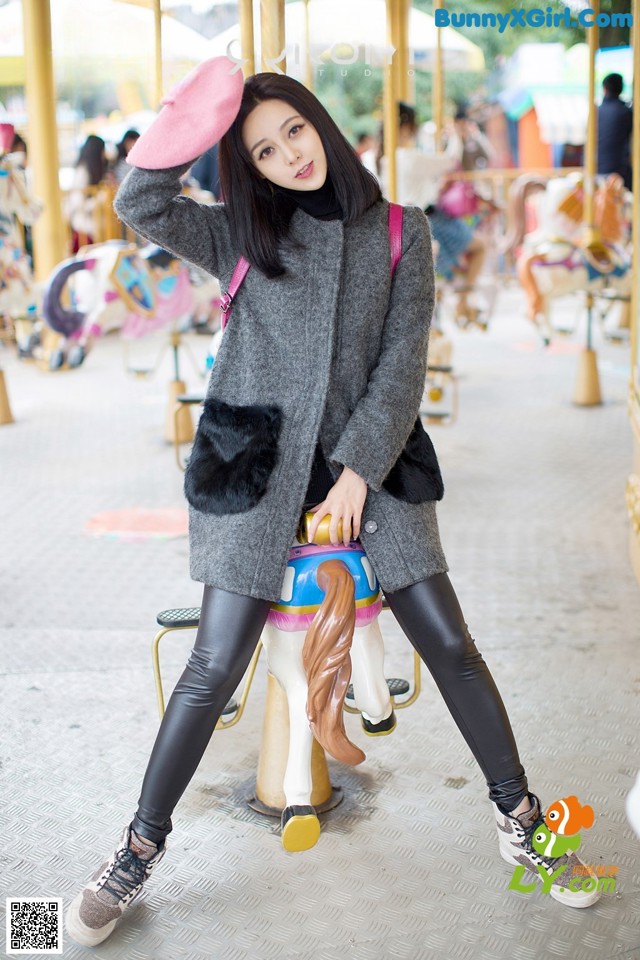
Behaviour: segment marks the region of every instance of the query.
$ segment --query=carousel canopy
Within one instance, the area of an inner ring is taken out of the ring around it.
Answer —
[[[147,65],[153,62],[155,56],[153,11],[140,6],[104,0],[50,0],[53,54],[56,61],[76,61],[78,73],[82,72],[83,64],[102,64],[105,76],[113,69],[115,63],[127,64],[132,63]],[[0,7],[0,85],[18,85],[24,83],[22,3],[17,0]],[[163,61],[169,62],[196,63],[210,56],[209,40],[168,15],[162,15],[162,37]]]

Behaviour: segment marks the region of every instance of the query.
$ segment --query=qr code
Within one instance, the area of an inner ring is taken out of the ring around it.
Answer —
[[[24,954],[48,952],[61,954],[63,949],[62,938],[62,900],[58,898],[6,898],[6,950],[8,954]]]

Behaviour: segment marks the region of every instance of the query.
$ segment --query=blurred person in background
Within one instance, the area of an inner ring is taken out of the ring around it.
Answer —
[[[355,147],[356,152],[360,158],[367,152],[375,149],[375,138],[371,133],[363,132],[358,135]]]
[[[494,148],[488,139],[482,132],[476,122],[469,117],[464,107],[459,106],[455,113],[453,125],[449,134],[445,154],[455,160],[460,169],[468,171],[487,169],[495,155]]]
[[[8,158],[12,165],[24,175],[24,180],[29,193],[31,189],[31,181],[30,172],[27,167],[27,146],[26,142],[22,136],[16,132],[14,135]],[[22,227],[24,238],[24,249],[28,256],[33,260],[33,243],[31,225],[23,222]]]
[[[598,122],[597,173],[604,175],[616,173],[623,177],[626,189],[632,190],[632,178],[630,152],[633,117],[632,109],[620,99],[624,84],[623,77],[618,73],[613,73],[606,76],[603,81],[603,100],[598,109]]]
[[[212,195],[215,200],[221,200],[221,193],[218,160],[218,144],[214,144],[194,163],[189,173],[190,179],[195,180],[201,190],[206,191]]]
[[[117,184],[121,183],[124,178],[131,168],[126,165],[126,157],[140,135],[138,130],[130,129],[126,131],[121,140],[116,146],[117,154],[112,171],[113,176]]]
[[[96,214],[100,198],[96,192],[87,190],[91,187],[95,187],[104,181],[108,168],[104,139],[93,134],[88,136],[80,151],[75,166],[72,186],[65,207],[65,212],[72,229],[72,252],[76,253],[81,245],[93,243],[99,234],[98,223]]]
[[[452,215],[439,205],[446,188],[452,185],[452,181],[446,176],[461,166],[462,140],[458,140],[458,152],[451,151],[443,154],[425,153],[417,145],[416,111],[410,104],[398,102],[398,145],[396,153],[397,200],[401,204],[418,206],[425,211],[429,219],[432,235],[437,245],[436,272],[447,280],[453,281],[457,292],[455,318],[457,322],[479,322],[479,309],[469,301],[484,263],[486,249],[482,238],[477,235],[473,227],[463,219],[463,211],[457,216]],[[361,158],[365,166],[378,177],[384,194],[387,195],[387,159],[382,153],[383,145],[381,136],[379,156],[368,150]]]

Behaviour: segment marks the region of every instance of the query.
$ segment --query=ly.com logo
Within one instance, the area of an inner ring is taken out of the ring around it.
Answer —
[[[531,846],[541,859],[555,859],[576,851],[581,844],[580,830],[591,828],[595,819],[593,808],[588,805],[582,805],[576,796],[572,795],[557,801],[549,807],[543,822],[536,825],[531,836]],[[618,866],[586,865],[579,862],[571,868],[571,860],[564,862],[549,874],[543,862],[535,864],[542,881],[542,893],[550,893],[553,883],[570,867],[572,871],[561,879],[571,892],[591,892],[597,889],[614,892]],[[523,883],[524,874],[530,871],[520,863],[515,869],[508,888],[524,894],[539,889],[537,882]]]

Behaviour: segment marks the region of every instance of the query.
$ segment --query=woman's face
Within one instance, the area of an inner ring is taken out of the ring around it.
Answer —
[[[314,190],[324,186],[327,174],[327,162],[323,145],[317,132],[310,122],[296,112],[295,108],[283,100],[271,99],[258,104],[246,118],[242,132],[243,142],[258,172],[275,185],[302,191]]]

